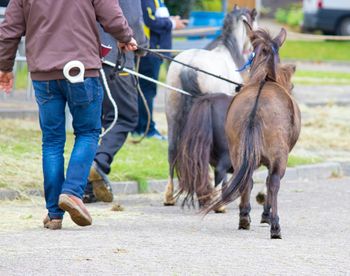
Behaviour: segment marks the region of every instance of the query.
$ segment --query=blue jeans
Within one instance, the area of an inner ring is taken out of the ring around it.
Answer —
[[[64,212],[58,206],[58,200],[61,193],[69,194],[81,198],[83,194],[89,173],[90,168],[95,155],[101,130],[101,114],[103,95],[103,90],[98,77],[94,78],[86,78],[84,83],[72,84],[66,80],[37,81],[33,81],[36,99],[39,109],[39,115],[40,125],[42,132],[42,160],[44,179],[44,186],[46,205],[48,210],[48,214],[51,219],[62,219]],[[73,118],[73,126],[75,138],[75,142],[66,173],[64,169],[64,148],[66,139],[65,120],[65,109],[67,102]]]

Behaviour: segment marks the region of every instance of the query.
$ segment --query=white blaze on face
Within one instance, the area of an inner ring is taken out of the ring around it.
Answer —
[[[246,17],[244,16],[242,16],[242,20],[239,20],[237,26],[234,31],[235,36],[238,44],[238,46],[240,53],[243,53],[245,44],[247,39],[247,37],[246,28],[243,22],[244,19],[245,20],[248,22]]]
[[[245,60],[247,60],[252,50],[252,46],[249,38],[247,32],[247,28],[244,23],[243,21],[249,22],[247,17],[244,15],[242,15],[238,25],[235,31],[235,34],[238,39],[238,43],[239,49],[244,57]]]
[[[258,24],[257,20],[254,20],[252,26],[252,28],[254,31],[258,29]]]

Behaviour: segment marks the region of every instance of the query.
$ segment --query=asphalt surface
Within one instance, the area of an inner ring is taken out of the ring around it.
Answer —
[[[194,210],[182,209],[178,206],[172,207],[163,207],[161,194],[120,196],[115,201],[124,207],[124,211],[118,212],[111,211],[112,204],[94,204],[89,206],[94,221],[92,226],[83,228],[74,225],[66,215],[62,230],[52,231],[41,228],[41,220],[45,213],[43,198],[31,198],[26,201],[0,202],[0,275],[200,275],[350,275],[350,215],[350,191],[349,178],[309,182],[286,182],[282,184],[279,196],[279,211],[283,240],[269,240],[269,227],[259,223],[262,208],[252,200],[252,222],[250,231],[237,230],[238,222],[237,202],[230,204],[227,214],[210,214],[204,218]],[[254,187],[253,196],[263,187],[259,184]]]

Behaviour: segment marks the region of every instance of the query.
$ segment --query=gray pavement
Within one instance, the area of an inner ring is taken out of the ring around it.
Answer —
[[[321,106],[329,104],[333,104],[343,106],[350,105],[350,86],[344,86],[346,85],[339,86],[325,85],[309,86],[295,85],[293,92],[293,94],[299,104],[304,104],[308,106]]]
[[[96,204],[88,206],[94,220],[92,227],[80,228],[74,225],[67,216],[64,222],[64,230],[52,231],[41,228],[41,219],[44,215],[44,204],[41,198],[33,198],[29,201],[11,202],[0,202],[1,223],[0,232],[0,275],[199,275],[349,275],[350,233],[350,193],[349,178],[306,182],[283,182],[279,196],[279,209],[283,240],[269,240],[269,227],[260,225],[261,207],[252,200],[252,218],[251,231],[237,231],[238,217],[237,203],[230,204],[227,214],[210,214],[204,218],[192,210],[183,210],[178,207],[162,207],[161,194],[119,196],[117,201],[126,209],[122,212],[112,212],[110,204]],[[256,184],[253,191],[254,196],[263,185]]]
[[[293,92],[298,104],[304,104],[310,106],[315,106],[331,104],[342,105],[340,106],[350,105],[350,85],[295,85]],[[165,101],[168,91],[165,89],[160,89],[156,98],[155,103],[155,109],[160,112],[164,112]]]
[[[296,65],[296,70],[308,71],[325,72],[333,72],[350,73],[350,63],[348,62],[335,61],[319,62],[306,61],[296,60],[283,60],[283,63],[292,63]]]

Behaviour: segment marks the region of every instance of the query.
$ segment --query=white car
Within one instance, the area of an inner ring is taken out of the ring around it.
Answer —
[[[303,0],[303,4],[304,20],[302,26],[304,31],[312,31],[319,30],[326,34],[330,34],[345,35],[350,36],[350,0]]]

